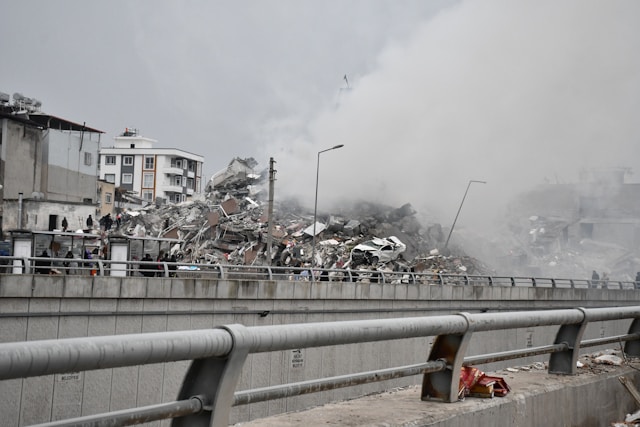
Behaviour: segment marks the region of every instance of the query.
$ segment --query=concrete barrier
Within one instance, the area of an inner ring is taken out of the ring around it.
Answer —
[[[542,288],[317,282],[211,280],[193,278],[123,278],[119,277],[0,275],[0,342],[211,328],[223,324],[239,323],[249,326],[379,318],[408,317],[464,311],[470,312],[552,308],[599,307],[639,304],[640,292],[628,290]],[[122,409],[175,399],[188,363],[178,362],[0,382],[0,412],[9,427]],[[428,355],[432,338],[309,349],[252,355],[245,366],[238,390],[422,362]],[[231,419],[245,421],[334,401],[348,399],[391,388],[413,384],[415,379],[404,379],[365,385],[234,408]],[[468,355],[505,350],[514,343],[520,347],[535,346],[553,341],[555,328],[528,328],[507,331],[499,338],[487,339],[482,333],[474,334]],[[586,328],[585,339],[627,332],[628,322],[595,323]],[[505,365],[491,364],[480,368],[491,371]],[[541,360],[533,358],[521,362]]]

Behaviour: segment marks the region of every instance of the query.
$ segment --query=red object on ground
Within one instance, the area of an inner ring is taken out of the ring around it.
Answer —
[[[466,396],[487,397],[492,397],[494,396],[503,397],[511,390],[502,377],[488,376],[483,372],[476,368],[470,367],[463,367],[461,370],[458,397],[462,398]]]

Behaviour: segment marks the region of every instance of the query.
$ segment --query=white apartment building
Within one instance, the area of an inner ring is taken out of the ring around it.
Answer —
[[[128,128],[121,135],[114,138],[115,142],[113,147],[100,149],[99,178],[105,181],[114,183],[115,187],[134,192],[147,202],[164,201],[176,203],[186,201],[188,197],[202,192],[202,167],[204,159],[202,156],[173,148],[154,148],[156,140],[140,136],[137,130]]]

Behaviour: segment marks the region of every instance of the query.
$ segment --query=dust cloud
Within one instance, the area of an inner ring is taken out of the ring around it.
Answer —
[[[418,210],[433,216],[430,220],[448,225],[452,222],[470,179],[488,182],[471,186],[457,224],[489,227],[502,215],[504,204],[511,196],[542,182],[576,182],[581,169],[595,167],[634,167],[640,153],[638,118],[640,111],[640,1],[572,1],[555,2],[465,1],[448,8],[417,28],[407,44],[389,44],[378,56],[375,71],[365,75],[349,75],[350,90],[341,90],[335,104],[318,113],[310,122],[294,117],[271,123],[263,130],[265,158],[274,157],[277,171],[276,198],[296,196],[313,207],[318,152],[342,143],[345,147],[320,154],[318,211],[327,211],[345,200],[372,200],[395,206],[409,202]]]

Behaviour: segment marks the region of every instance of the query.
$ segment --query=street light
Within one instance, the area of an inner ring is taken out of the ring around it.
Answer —
[[[313,269],[315,262],[315,252],[316,234],[317,210],[318,190],[319,174],[320,154],[328,151],[338,149],[344,146],[344,144],[339,144],[327,149],[319,151],[317,154],[317,171],[316,178],[315,195],[315,199],[313,223],[313,236],[312,240],[311,271],[312,281],[314,276],[313,273]]]
[[[477,183],[486,184],[486,182],[484,181],[474,180],[470,180],[468,183],[467,187],[456,215],[448,236],[444,247],[446,249],[448,246],[448,244],[452,234],[457,220],[470,187],[472,183]]]

